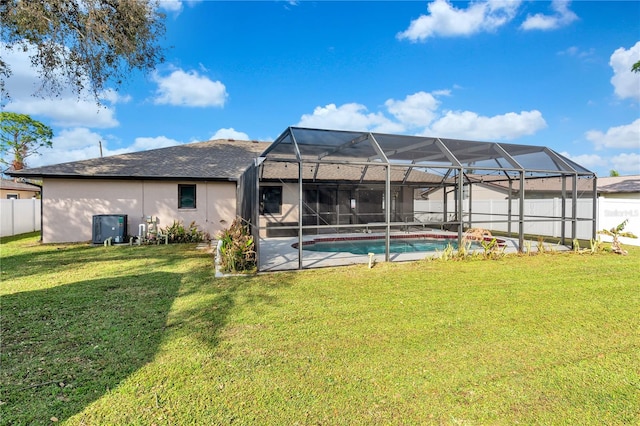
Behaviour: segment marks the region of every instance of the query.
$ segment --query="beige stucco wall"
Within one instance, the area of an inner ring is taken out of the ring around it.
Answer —
[[[295,222],[297,223],[299,218],[298,209],[299,188],[297,183],[279,183],[275,184],[267,183],[261,183],[261,186],[282,186],[282,205],[281,214],[274,214],[260,215],[260,227],[262,228],[266,227],[268,222]],[[261,229],[260,234],[262,237],[266,236],[266,229]]]
[[[18,190],[6,189],[2,188],[1,190],[0,188],[0,198],[5,199],[7,199],[8,194],[16,194],[18,195],[18,199],[30,199],[36,197],[37,197],[38,192],[36,191]]]
[[[182,221],[186,227],[193,221],[203,230],[207,232],[213,237],[232,222],[236,215],[236,182],[186,182],[103,180],[47,179],[43,182],[43,222],[42,227],[43,243],[90,241],[92,237],[92,215],[105,214],[128,214],[128,235],[138,235],[138,225],[145,222],[147,216],[157,217],[160,229],[170,226],[174,220]],[[178,209],[178,186],[180,184],[196,184],[196,209]]]

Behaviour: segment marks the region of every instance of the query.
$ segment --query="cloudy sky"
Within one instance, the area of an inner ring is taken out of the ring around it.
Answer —
[[[30,167],[98,157],[101,142],[104,156],[219,138],[272,141],[289,126],[358,130],[528,144],[547,146],[605,177],[613,169],[622,174],[640,174],[640,75],[629,70],[640,57],[640,1],[481,1],[468,2],[436,1],[335,1],[160,1],[166,18],[167,61],[149,75],[134,74],[118,92],[106,91],[100,109],[95,102],[67,95],[51,100],[32,96],[39,83],[25,52],[3,52],[3,57],[12,65],[13,75],[6,83],[12,97],[5,110],[29,114],[54,129],[54,148],[27,159]]]

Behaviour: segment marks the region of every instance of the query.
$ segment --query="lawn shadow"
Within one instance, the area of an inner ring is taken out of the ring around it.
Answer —
[[[183,274],[153,272],[133,274],[123,277],[96,279],[35,291],[28,291],[3,296],[1,329],[2,337],[0,384],[0,424],[49,424],[52,418],[62,421],[74,415],[115,387],[131,374],[153,359],[162,340],[169,311],[179,291]]]
[[[147,261],[153,258],[156,262],[160,260],[165,265],[181,261],[190,255],[180,245],[158,246],[126,246],[110,247],[96,246],[89,244],[73,244],[45,245],[39,244],[37,250],[30,250],[26,253],[7,255],[3,253],[0,264],[3,280],[12,280],[29,277],[41,274],[45,271],[50,274],[73,269],[75,265],[85,265],[89,263],[95,264],[120,260],[125,253],[127,260],[137,260],[141,262]],[[193,257],[201,254],[193,252]]]
[[[229,324],[229,314],[235,309],[247,309],[255,311],[259,316],[261,311],[279,303],[279,289],[290,286],[294,282],[295,273],[278,273],[258,276],[241,276],[217,278],[207,285],[199,285],[191,286],[187,283],[183,283],[180,296],[197,294],[198,302],[191,303],[189,307],[173,312],[168,322],[168,331],[174,339],[181,334],[188,333],[190,338],[197,339],[211,349],[216,348],[220,343],[220,333]]]

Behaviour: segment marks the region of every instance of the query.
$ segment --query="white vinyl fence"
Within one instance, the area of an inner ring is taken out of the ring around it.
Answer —
[[[600,197],[598,200],[598,230],[606,229],[610,229],[617,226],[626,219],[628,222],[624,229],[625,232],[631,232],[639,238],[634,239],[621,237],[620,239],[621,243],[636,246],[640,246],[640,199],[620,199]],[[600,235],[600,238],[604,241],[611,241],[611,237]]]
[[[558,198],[552,199],[535,199],[525,200],[524,211],[524,233],[558,238],[562,237],[562,224],[559,218],[563,217],[562,200]],[[640,236],[640,199],[618,199],[599,197],[597,203],[596,230],[609,229],[628,219],[628,223],[625,230]],[[473,227],[479,227],[495,231],[508,232],[509,206],[508,200],[474,200],[471,211],[471,218],[469,214],[468,200],[464,200],[463,219],[467,224],[470,220]],[[576,227],[576,238],[588,240],[592,238],[592,227],[593,205],[591,199],[579,199],[576,206],[578,219]],[[423,222],[442,221],[443,201],[415,200],[415,219]],[[515,233],[519,232],[519,200],[511,200],[511,232]],[[565,224],[564,236],[569,244],[573,237],[571,231],[571,220]],[[572,200],[566,200],[564,217],[572,217]],[[640,239],[621,238],[622,244],[640,245]],[[454,206],[450,202],[447,210],[451,221]],[[611,241],[610,237],[599,235],[603,241]]]
[[[41,230],[41,200],[37,199],[0,199],[0,237],[9,236]]]

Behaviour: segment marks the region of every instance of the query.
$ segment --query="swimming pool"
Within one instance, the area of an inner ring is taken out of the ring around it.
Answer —
[[[354,237],[332,238],[319,238],[309,241],[303,243],[303,250],[322,252],[346,252],[354,254],[365,255],[369,253],[382,254],[386,253],[385,246],[385,241],[384,237]],[[453,249],[457,249],[458,245],[457,237],[420,235],[414,236],[405,236],[393,235],[390,239],[390,253],[402,253],[444,251],[450,244]],[[480,243],[472,241],[470,249],[479,249],[482,247]],[[295,248],[299,247],[297,243],[292,245]]]

